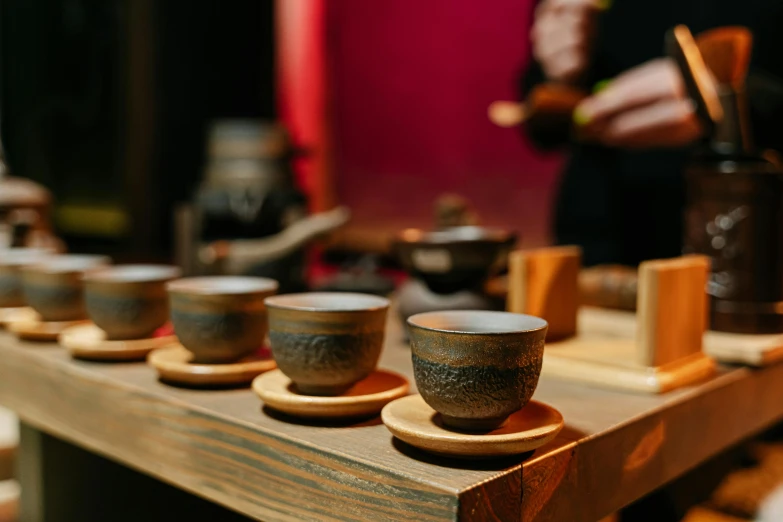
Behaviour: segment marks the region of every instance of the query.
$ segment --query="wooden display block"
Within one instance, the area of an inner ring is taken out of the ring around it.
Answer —
[[[568,338],[574,336],[577,330],[577,314],[579,303],[578,278],[581,267],[581,248],[572,246],[513,251],[509,258],[508,310],[544,318],[549,322],[547,341]]]
[[[783,334],[736,334],[712,331],[708,330],[704,335],[703,342],[703,350],[706,355],[720,362],[732,364],[742,364],[760,367],[783,361]],[[606,335],[618,337],[634,338],[636,330],[636,314],[631,312],[590,307],[582,307],[579,312],[578,321],[579,332],[591,335]]]
[[[704,291],[709,267],[709,260],[703,256],[688,256],[667,260],[647,261],[639,267],[638,320],[633,314],[613,312],[631,317],[628,321],[616,323],[609,320],[592,324],[589,317],[578,313],[578,278],[580,253],[578,249],[560,248],[535,250],[532,256],[525,252],[513,254],[510,260],[508,311],[538,315],[556,326],[556,335],[548,337],[542,374],[597,386],[649,393],[661,393],[702,380],[714,373],[714,362],[702,352],[702,340],[707,318],[707,298]],[[559,301],[571,316],[565,318],[564,309],[549,315]],[[569,337],[562,336],[573,323],[573,334]]]

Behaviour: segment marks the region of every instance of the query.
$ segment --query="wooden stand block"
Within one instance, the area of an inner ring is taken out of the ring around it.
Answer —
[[[576,335],[576,320],[579,301],[578,279],[581,266],[581,248],[572,246],[513,251],[509,258],[509,283],[507,308],[510,312],[527,314],[545,319],[549,324],[547,336],[548,341],[567,338]]]
[[[577,302],[578,264],[575,273],[571,273],[572,266],[562,270],[537,271],[543,281],[535,282],[537,265],[528,263],[526,256],[515,253],[510,264],[509,311],[532,313],[536,308],[527,303],[556,303],[559,295],[564,295],[564,307],[572,315],[568,319],[556,314],[559,335],[567,331],[563,326],[573,324],[576,335],[553,342],[547,341],[542,374],[597,386],[647,393],[662,393],[708,378],[714,371],[714,362],[702,353],[702,339],[707,317],[707,299],[705,291],[709,264],[707,257],[693,256],[645,262],[639,268],[638,320],[633,314],[614,312],[631,319],[616,325],[612,320],[597,324],[585,325],[585,314],[580,313],[577,332]],[[553,248],[534,252],[537,258],[558,259]],[[549,320],[547,307],[542,307],[544,319]],[[560,294],[540,295],[559,288]],[[574,290],[573,297],[563,289]],[[558,274],[563,275],[558,285]]]
[[[737,334],[709,331],[704,334],[703,343],[703,353],[717,361],[730,364],[742,364],[761,367],[783,361],[783,334]],[[637,326],[636,314],[626,311],[587,307],[582,307],[579,312],[578,321],[580,335],[620,337],[630,339],[635,337]]]

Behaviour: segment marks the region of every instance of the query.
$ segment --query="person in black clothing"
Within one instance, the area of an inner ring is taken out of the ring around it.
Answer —
[[[583,246],[585,266],[611,262],[632,265],[648,259],[672,257],[681,254],[685,195],[682,169],[703,133],[674,62],[664,57],[664,34],[673,26],[684,23],[695,34],[718,26],[739,25],[750,28],[755,36],[748,86],[753,135],[759,148],[783,149],[783,40],[783,2],[776,0],[617,0],[609,7],[600,0],[542,0],[536,7],[531,35],[533,59],[522,83],[523,96],[537,83],[552,81],[568,83],[590,90],[598,83],[609,79],[605,87],[585,100],[576,110],[574,118],[590,141],[568,144],[570,154],[561,182],[555,210],[555,236],[558,243]],[[529,136],[540,147],[550,148],[564,144],[547,142],[544,136]]]

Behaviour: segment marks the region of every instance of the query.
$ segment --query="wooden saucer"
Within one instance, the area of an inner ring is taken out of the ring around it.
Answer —
[[[493,457],[512,455],[531,451],[551,441],[560,431],[564,424],[562,415],[552,407],[537,401],[531,401],[522,409],[512,414],[502,427],[487,432],[475,433],[454,431],[444,427],[437,412],[428,405],[419,394],[396,400],[385,406],[381,413],[382,420],[394,436],[413,446],[432,453],[462,458]]]
[[[129,361],[144,360],[152,350],[176,342],[176,336],[163,336],[132,340],[107,340],[105,332],[93,323],[88,323],[65,329],[59,336],[59,343],[68,350],[73,357],[91,360],[120,361]]]
[[[0,309],[0,328],[6,327],[13,322],[35,320],[39,320],[40,316],[35,310],[30,307],[4,307]]]
[[[377,414],[389,402],[404,396],[408,393],[409,385],[405,377],[389,371],[377,370],[342,394],[337,396],[319,396],[303,395],[296,392],[292,381],[279,369],[259,376],[253,381],[252,388],[267,406],[293,416],[313,418],[346,418]]]
[[[66,329],[77,325],[88,324],[87,320],[65,321],[42,321],[37,314],[33,317],[32,315],[8,323],[6,328],[20,339],[32,341],[47,341],[45,342],[57,341],[60,334]]]
[[[237,362],[221,364],[204,364],[192,363],[193,354],[177,342],[164,347],[153,350],[147,358],[148,364],[156,369],[161,380],[173,384],[197,387],[228,386],[239,386],[248,384],[258,375],[276,368],[276,364],[266,349],[262,350]]]

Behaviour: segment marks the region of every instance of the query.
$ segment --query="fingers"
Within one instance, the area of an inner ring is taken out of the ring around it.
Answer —
[[[536,17],[544,13],[554,11],[579,10],[587,12],[591,11],[596,12],[604,10],[608,8],[611,2],[610,0],[545,0],[539,3],[535,10]]]
[[[585,69],[587,65],[594,22],[592,14],[587,12],[593,7],[563,8],[558,5],[548,8],[544,5],[565,0],[549,0],[543,3],[531,32],[531,38],[533,45],[533,55],[541,65],[547,77],[552,80],[570,82],[576,79]],[[593,5],[585,0],[579,0],[583,6]],[[575,3],[577,0],[567,0]]]
[[[659,100],[670,99],[685,99],[685,88],[679,72],[674,62],[669,59],[659,59],[651,61],[629,70],[614,79],[603,89],[583,101],[577,108],[577,119],[589,125],[594,125],[614,115],[639,107],[655,103]]]
[[[621,113],[603,123],[604,124],[594,128],[590,138],[609,146],[631,148],[677,147],[690,144],[701,136],[703,130],[695,113],[693,103],[686,99],[665,99]]]

